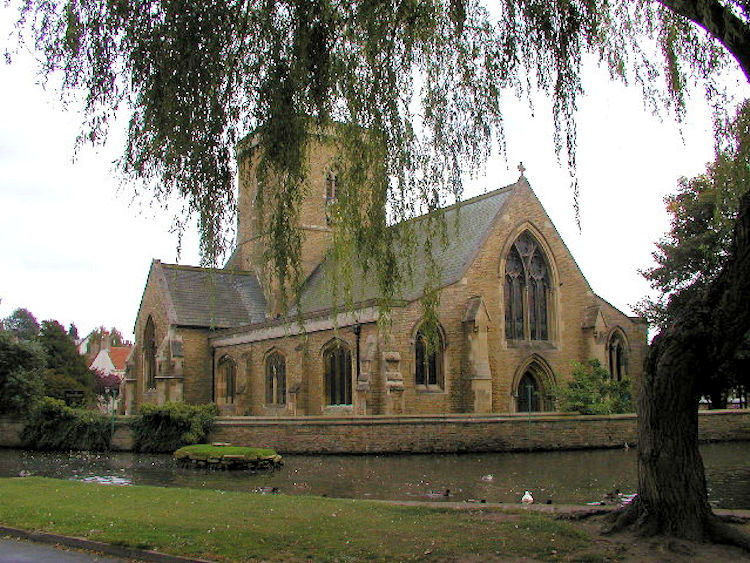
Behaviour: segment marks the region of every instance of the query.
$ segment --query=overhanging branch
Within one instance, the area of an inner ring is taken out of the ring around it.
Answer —
[[[717,0],[656,0],[674,12],[690,20],[704,29],[727,49],[739,63],[748,82],[750,82],[750,27],[727,6]]]

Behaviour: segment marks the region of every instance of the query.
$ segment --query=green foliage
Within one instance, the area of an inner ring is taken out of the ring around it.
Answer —
[[[333,222],[335,244],[350,246],[340,257],[363,256],[375,264],[383,294],[388,297],[399,278],[393,254],[405,242],[385,226],[460,198],[464,179],[481,170],[494,145],[504,152],[503,96],[510,92],[530,99],[539,90],[551,96],[555,146],[574,171],[576,138],[575,109],[582,90],[581,72],[584,56],[594,55],[616,76],[642,86],[645,98],[654,107],[682,108],[688,76],[706,80],[718,108],[724,100],[712,78],[723,70],[729,57],[703,31],[656,3],[443,0],[378,2],[371,1],[291,0],[276,2],[129,1],[19,1],[19,36],[34,46],[46,76],[60,74],[63,93],[84,95],[84,140],[103,142],[110,121],[124,105],[131,113],[127,142],[119,163],[124,175],[149,187],[157,201],[167,204],[175,195],[184,200],[185,215],[176,219],[178,227],[197,216],[204,263],[218,263],[234,234],[226,228],[234,221],[234,148],[251,130],[260,147],[262,194],[269,261],[282,292],[298,289],[301,235],[296,222],[302,194],[310,188],[304,155],[311,140],[336,132],[343,189],[334,214],[347,220]],[[730,1],[724,11],[744,13],[743,3]]]
[[[27,414],[32,405],[42,396],[43,388],[44,368],[46,360],[44,352],[38,343],[21,340],[17,341],[9,332],[0,332],[0,414],[23,415]]]
[[[45,395],[65,400],[67,391],[78,391],[84,393],[84,402],[93,399],[94,374],[87,367],[84,359],[78,352],[74,344],[60,323],[51,320],[42,322],[41,331],[39,341],[44,348],[47,356],[47,375],[45,381]]]
[[[170,453],[186,445],[195,444],[205,441],[218,414],[218,410],[215,404],[197,405],[190,405],[183,402],[169,402],[159,406],[148,403],[142,405],[131,423],[131,429],[134,440],[134,449],[141,452]]]
[[[572,380],[554,388],[553,393],[556,398],[558,410],[569,412],[577,412],[581,414],[597,414],[601,415],[634,412],[631,394],[631,383],[628,378],[618,381],[614,380],[606,369],[602,367],[598,360],[590,360],[585,363],[571,362],[572,370]]]
[[[33,314],[25,308],[17,308],[10,316],[3,319],[1,324],[4,330],[13,333],[19,340],[34,340],[39,334],[40,326]]]
[[[668,326],[675,311],[666,307],[672,298],[687,291],[700,291],[713,281],[726,263],[733,240],[735,221],[738,213],[740,199],[750,184],[750,102],[746,102],[727,126],[727,142],[717,152],[715,160],[708,165],[705,173],[690,179],[681,178],[677,193],[666,197],[665,202],[671,217],[671,230],[658,242],[652,255],[657,265],[641,272],[659,294],[655,299],[647,298],[638,303],[639,313],[661,328]]]
[[[44,397],[33,409],[24,429],[22,438],[27,447],[42,450],[68,450],[105,451],[109,449],[111,437],[111,421],[105,416],[96,411],[85,409],[78,409],[67,406],[63,401],[49,397]]]

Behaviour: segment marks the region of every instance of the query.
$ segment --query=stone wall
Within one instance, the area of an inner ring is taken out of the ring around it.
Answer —
[[[441,415],[437,416],[337,418],[326,417],[278,418],[223,417],[217,420],[211,439],[239,445],[272,447],[283,454],[335,454],[513,451],[620,447],[636,444],[636,416],[631,414],[606,416],[546,415]],[[729,441],[750,440],[750,410],[703,411],[699,413],[700,437],[702,441]],[[8,419],[0,419],[0,447],[21,447],[20,434],[24,424]],[[132,443],[126,417],[119,417],[116,424],[113,450],[130,450]]]
[[[636,444],[636,418],[633,414],[606,416],[545,415],[450,415],[391,417],[387,416],[352,418],[309,417],[303,419],[281,418],[220,418],[210,438],[216,441],[226,441],[238,445],[269,446],[283,454],[302,453],[412,453],[486,451],[510,451],[620,447]],[[745,410],[701,411],[699,419],[701,441],[736,440],[750,440],[750,410]]]

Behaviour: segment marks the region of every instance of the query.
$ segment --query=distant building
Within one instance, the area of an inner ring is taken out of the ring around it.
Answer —
[[[125,377],[127,360],[132,350],[132,346],[125,346],[121,347],[102,348],[94,358],[89,366],[92,369],[98,369],[107,374],[118,375],[122,380]]]
[[[132,345],[128,342],[123,346],[112,346],[110,332],[104,329],[100,329],[91,333],[79,343],[79,353],[83,350],[89,368],[97,370],[111,381],[115,379],[118,383],[116,396],[102,398],[101,410],[108,413],[119,410],[119,406],[122,402],[122,395],[128,359],[133,349]]]
[[[308,149],[310,187],[301,206],[302,268],[306,279],[301,296],[301,328],[296,318],[280,319],[277,288],[263,259],[267,238],[258,229],[256,202],[258,155],[252,150],[239,150],[238,243],[225,269],[210,269],[166,264],[156,260],[152,263],[135,325],[135,344],[126,381],[125,410],[131,413],[139,404],[181,400],[193,403],[215,402],[224,414],[268,416],[334,415],[339,416],[525,412],[553,410],[551,388],[569,376],[571,360],[599,359],[615,378],[640,378],[646,342],[646,323],[639,318],[629,317],[594,293],[522,173],[517,182],[444,209],[448,237],[447,246],[436,243],[432,254],[440,269],[439,341],[436,348],[425,343],[420,297],[429,261],[420,248],[412,260],[415,283],[402,286],[391,309],[391,333],[385,334],[378,329],[378,286],[373,275],[355,267],[352,310],[335,301],[327,286],[335,271],[327,255],[332,243],[329,210],[337,189],[333,148],[322,139]],[[424,216],[411,222],[417,237],[426,236],[426,220]]]

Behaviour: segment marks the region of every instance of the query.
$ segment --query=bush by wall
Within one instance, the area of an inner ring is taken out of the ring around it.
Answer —
[[[43,450],[83,450],[104,451],[109,449],[112,432],[112,427],[110,419],[96,411],[68,407],[62,400],[45,397],[35,405],[23,430],[22,441],[27,447]]]
[[[169,402],[162,405],[146,404],[142,405],[131,423],[135,451],[155,453],[171,453],[184,446],[205,441],[213,425],[215,418],[218,414],[218,410],[215,404],[197,405],[189,405],[183,402]]]
[[[603,368],[598,360],[593,359],[583,363],[572,361],[572,379],[560,386],[554,388],[553,392],[556,397],[558,410],[566,412],[576,412],[586,415],[607,415],[634,412],[632,400],[631,382],[628,378],[624,378],[620,381],[613,379],[607,370]]]

